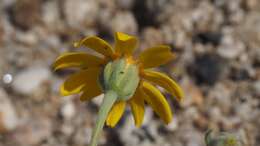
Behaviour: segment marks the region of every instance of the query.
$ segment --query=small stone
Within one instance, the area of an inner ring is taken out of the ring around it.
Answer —
[[[104,94],[102,94],[94,98],[93,99],[92,101],[97,105],[100,106],[102,103],[104,96]]]
[[[37,45],[39,41],[38,39],[40,38],[34,33],[30,31],[23,32],[21,31],[17,31],[16,34],[16,39],[17,41],[27,45],[33,45],[31,46],[36,45]]]
[[[0,9],[3,5],[3,8],[6,7],[4,8],[9,7],[14,4],[17,0],[3,0],[0,2],[1,4]]]
[[[203,137],[204,136],[200,133],[194,130],[188,129],[191,131],[187,131],[184,137],[187,144],[185,145],[188,146],[202,146],[203,144],[203,140],[202,142]]]
[[[49,79],[51,74],[48,68],[41,66],[33,66],[31,67],[26,69],[17,74],[18,75],[14,77],[14,80],[12,86],[15,91],[22,94],[27,95],[28,95],[34,91],[40,88],[40,85],[45,81]]]
[[[128,9],[132,8],[135,1],[133,0],[116,0],[117,5],[122,8],[124,9]]]
[[[8,17],[4,15],[3,16],[2,18],[0,15],[0,46],[2,45],[1,42],[7,42],[11,40],[11,38],[15,37],[12,35],[15,33],[15,29],[11,23],[8,19]]]
[[[260,81],[258,81],[254,83],[253,86],[254,90],[256,94],[256,95],[260,97]]]
[[[12,10],[13,17],[11,17],[13,20],[14,24],[24,30],[27,30],[39,22],[41,17],[40,16],[41,11],[40,4],[41,6],[41,1],[39,0],[32,0],[34,1],[28,0],[18,0],[15,4]]]
[[[63,134],[67,136],[68,135],[74,134],[73,133],[75,126],[74,128],[72,124],[66,124],[68,123],[64,124],[63,124],[60,129]]]
[[[204,84],[213,85],[219,80],[222,78],[225,72],[226,67],[225,60],[221,57],[217,55],[204,53],[206,54],[200,55],[197,57],[196,57],[195,61],[190,67],[190,71],[191,75],[195,77],[197,83],[200,84]]]
[[[153,117],[153,110],[150,108],[146,108],[146,109],[143,121],[142,125],[144,126],[148,126],[150,123]]]
[[[124,12],[120,12],[116,14],[112,20],[111,26],[112,30],[112,32],[117,32],[117,31],[126,33],[130,34],[134,34],[133,35],[137,33],[138,28],[135,18],[132,13],[126,11]]]
[[[223,116],[222,117],[222,113],[220,109],[221,108],[219,108],[215,106],[212,107],[212,105],[210,109],[209,108],[209,113],[211,122],[217,123],[220,122],[220,121]]]
[[[213,44],[215,46],[219,45],[219,44],[221,40],[222,34],[218,32],[201,32],[194,36],[194,41],[201,42],[199,43],[206,44]]]
[[[223,38],[221,44],[217,51],[218,54],[222,57],[228,59],[234,59],[238,57],[238,56],[242,54],[245,49],[245,45],[241,42],[239,41],[235,41],[232,36],[226,36],[224,37]]]
[[[230,83],[218,83],[213,87],[208,94],[208,97],[211,98],[213,103],[218,105],[219,109],[221,110],[222,114],[226,114],[230,113],[230,111],[232,106],[232,102],[234,102],[231,98],[233,93],[235,89],[234,90],[234,85]],[[212,107],[211,107],[212,109],[214,108]]]
[[[185,101],[184,99],[182,103],[181,101],[181,106],[186,107],[188,107],[194,104],[195,105],[196,105],[200,107],[202,106],[204,102],[204,98],[201,90],[190,81],[191,80],[187,78],[183,80],[182,88],[183,88],[185,95]]]
[[[61,22],[59,10],[58,5],[58,1],[47,1],[43,6],[43,18],[42,16],[43,22],[47,25],[49,29],[54,30],[55,30],[56,27],[56,29],[62,25]]]
[[[195,126],[202,130],[207,130],[208,126],[208,122],[209,122],[207,118],[205,116],[201,115],[200,115],[194,119],[194,122]]]
[[[75,106],[71,100],[66,100],[62,107],[61,108],[61,113],[63,117],[67,120],[69,120],[73,118],[76,112],[75,107]]]
[[[146,27],[148,28],[144,29],[143,36],[144,36],[144,40],[146,44],[145,48],[152,47],[159,44],[163,44],[163,36],[162,32],[158,29],[156,29],[152,27]]]
[[[178,120],[176,116],[175,116],[171,122],[166,126],[167,130],[172,131],[170,132],[175,131],[176,131],[178,127]]]
[[[15,140],[19,143],[26,145],[39,145],[41,142],[46,140],[51,137],[52,128],[53,128],[51,124],[51,120],[41,115],[36,118],[37,117],[31,117],[31,119],[25,120],[23,121],[24,123],[16,129],[15,134]]]
[[[0,89],[0,133],[10,131],[15,129],[18,123],[18,119],[16,113],[16,112],[11,102],[8,98],[8,95],[3,91],[5,90]]]
[[[6,84],[10,84],[12,82],[12,78],[13,79],[11,74],[5,74],[3,77],[3,82]]]
[[[70,1],[72,0],[66,0],[64,3],[64,11],[66,20],[69,25],[73,28],[80,28],[84,26],[94,26],[97,18],[98,10],[98,3],[94,0],[76,0]]]
[[[244,1],[245,6],[250,10],[259,10],[260,6],[260,2],[257,0],[248,0]]]

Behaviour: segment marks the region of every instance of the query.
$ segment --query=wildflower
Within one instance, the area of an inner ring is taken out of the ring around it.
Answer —
[[[113,127],[118,123],[124,112],[127,103],[129,104],[137,127],[141,126],[143,120],[145,109],[145,103],[149,104],[156,113],[166,124],[170,122],[172,118],[172,113],[169,105],[162,93],[154,86],[156,85],[160,86],[170,93],[179,101],[184,97],[181,89],[177,83],[165,74],[150,69],[159,66],[168,62],[174,58],[174,56],[171,52],[170,47],[161,45],[146,49],[136,60],[132,55],[137,45],[138,41],[135,37],[119,32],[115,33],[115,45],[113,49],[106,41],[94,36],[85,38],[75,43],[74,46],[79,47],[83,46],[94,50],[104,56],[103,58],[82,52],[75,52],[65,53],[59,57],[58,57],[53,66],[55,70],[71,67],[75,67],[80,69],[80,71],[73,74],[63,83],[60,89],[61,94],[65,96],[73,94],[77,94],[81,93],[80,100],[83,101],[88,101],[104,92],[105,95],[99,111],[96,126],[92,135],[91,146],[95,146],[97,142],[96,141],[101,130],[104,125],[105,121],[108,126]]]

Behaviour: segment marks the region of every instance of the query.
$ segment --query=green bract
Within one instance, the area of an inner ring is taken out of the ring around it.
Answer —
[[[128,64],[126,60],[127,59],[119,59],[108,63],[105,67],[103,73],[103,78],[101,83],[105,91],[109,91],[111,90],[117,93],[118,97],[118,100],[128,100],[135,92],[139,82],[140,78],[139,79],[138,69],[135,64]]]

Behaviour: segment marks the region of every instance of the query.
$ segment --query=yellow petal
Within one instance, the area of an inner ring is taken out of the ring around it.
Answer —
[[[115,103],[112,108],[108,115],[107,120],[106,118],[106,122],[107,126],[114,127],[118,122],[121,118],[125,110],[125,108],[126,102],[124,101],[119,101]]]
[[[115,48],[116,52],[118,52],[120,54],[124,54],[128,55],[128,56],[132,54],[136,47],[137,43],[138,42],[136,38],[132,36],[119,32],[116,32],[115,35]]]
[[[144,97],[143,97],[144,95],[140,92],[140,88],[139,90],[138,88],[135,94],[129,101],[130,107],[131,107],[131,111],[132,111],[135,122],[135,125],[138,127],[140,127],[143,121],[145,109],[144,101]]]
[[[83,68],[92,67],[96,67],[102,65],[104,62],[104,60],[98,57],[88,54],[81,52],[68,52],[63,54],[58,57],[53,65],[54,70],[56,70],[69,67],[78,67]]]
[[[83,90],[83,94],[80,96],[80,100],[82,101],[86,101],[90,100],[99,95],[102,94],[102,89],[98,81],[97,79],[97,81],[92,83],[93,84],[86,84],[82,90]]]
[[[60,89],[60,93],[64,96],[65,96],[78,93],[82,91],[82,89],[86,86],[92,86],[96,85],[100,71],[100,68],[88,68],[90,69],[83,70],[76,73],[68,77],[69,78],[65,80],[65,82],[61,85]]]
[[[143,67],[146,68],[151,68],[159,66],[168,62],[174,58],[174,56],[172,52],[171,53],[171,48],[168,46],[157,46],[155,47],[149,48],[145,50],[145,51],[140,54],[139,60]]]
[[[88,48],[92,49],[98,52],[99,53],[100,53],[107,57],[111,57],[113,54],[113,50],[112,48],[107,42],[100,38],[95,36],[91,36],[93,37],[87,37],[74,44],[75,47],[79,47],[83,45]]]
[[[175,97],[176,97],[178,101],[180,101],[182,100],[184,96],[183,92],[181,88],[176,82],[166,75],[162,73],[154,71],[148,70],[144,70],[144,71],[142,75],[143,78],[151,82],[164,88],[165,89]]]
[[[158,89],[154,87],[154,86],[147,82],[143,81],[142,84],[142,90],[144,93],[145,100],[159,116],[166,124],[170,123],[170,122],[172,119],[172,113],[169,105],[165,98]]]

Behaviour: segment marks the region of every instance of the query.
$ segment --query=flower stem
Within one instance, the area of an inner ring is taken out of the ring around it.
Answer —
[[[94,129],[92,133],[92,137],[91,139],[90,146],[97,146],[97,141],[99,137],[101,130],[103,129],[106,118],[109,112],[116,100],[118,96],[117,93],[111,90],[107,92],[106,92],[102,103],[100,109],[98,113],[98,116],[96,124]]]

